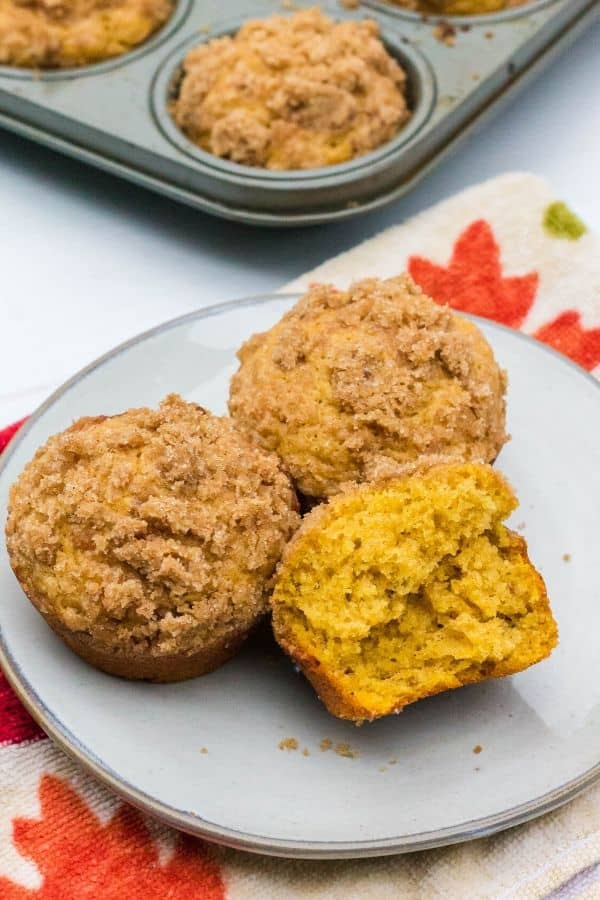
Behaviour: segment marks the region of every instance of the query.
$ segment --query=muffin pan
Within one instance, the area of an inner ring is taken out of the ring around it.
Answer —
[[[0,125],[195,207],[226,218],[261,225],[302,225],[346,218],[377,207],[402,195],[464,138],[471,130],[564,49],[599,13],[597,0],[538,0],[503,13],[447,19],[426,18],[379,0],[366,0],[358,9],[348,10],[331,1],[318,4],[328,14],[337,20],[370,17],[378,20],[385,45],[406,69],[413,117],[395,138],[375,151],[344,164],[309,170],[280,172],[238,165],[200,150],[176,127],[167,109],[176,88],[182,60],[192,46],[215,36],[234,32],[245,19],[287,13],[316,3],[276,3],[271,0],[254,0],[251,10],[239,0],[180,0],[171,18],[146,44],[114,60],[76,69],[39,72],[0,66]]]

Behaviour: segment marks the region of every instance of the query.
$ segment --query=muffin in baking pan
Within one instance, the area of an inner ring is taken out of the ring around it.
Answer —
[[[367,154],[393,138],[410,119],[405,71],[383,45],[377,23],[371,19],[335,21],[315,7],[289,15],[247,21],[235,34],[215,38],[192,49],[185,57],[171,110],[174,121],[193,143],[209,153],[238,164],[274,170],[300,170],[340,164]]]
[[[145,41],[167,21],[174,9],[174,0],[0,0],[0,65],[39,69],[57,69],[85,66],[125,54]]]
[[[359,281],[343,292],[329,285],[314,285],[270,331],[253,336],[239,350],[240,368],[231,380],[229,408],[238,425],[257,435],[263,446],[278,453],[302,494],[323,498],[337,493],[346,482],[369,481],[407,471],[416,465],[451,459],[492,462],[508,438],[505,431],[505,401],[506,379],[482,333],[472,322],[431,301],[407,275],[386,280],[370,279]]]
[[[526,5],[530,0],[389,0],[394,4],[408,9],[427,14],[456,15],[481,15],[503,11],[509,9]]]
[[[50,438],[26,467],[11,491],[6,535],[11,565],[26,594],[56,633],[80,656],[104,671],[132,679],[174,681],[206,673],[231,658],[266,611],[273,574],[284,547],[299,523],[295,493],[277,458],[248,441],[228,419],[216,417],[172,394],[156,409],[133,409],[117,416],[82,419],[63,432]]]
[[[287,549],[272,598],[274,632],[281,646],[303,670],[332,715],[356,721],[370,720],[395,712],[424,697],[485,679],[517,673],[548,656],[557,642],[557,632],[543,580],[529,560],[525,541],[502,523],[518,504],[511,488],[499,473],[485,464],[455,463],[438,466],[389,483],[364,485],[337,496],[309,513]]]

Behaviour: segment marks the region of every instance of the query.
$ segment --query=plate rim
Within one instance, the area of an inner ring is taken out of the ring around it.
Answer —
[[[28,681],[9,649],[0,622],[0,664],[10,685],[29,713],[54,743],[85,770],[132,806],[176,829],[235,849],[276,857],[307,859],[369,858],[417,851],[459,843],[491,835],[509,827],[514,827],[555,809],[573,799],[600,779],[600,761],[577,777],[550,791],[507,810],[440,829],[393,837],[353,841],[313,841],[271,838],[222,826],[187,811],[178,809],[133,786],[80,742],[45,703],[34,686]],[[81,369],[57,388],[31,415],[11,440],[0,457],[0,478],[17,448],[26,437],[31,428],[55,402],[90,374],[125,351],[177,326],[222,314],[236,308],[265,304],[279,300],[296,300],[303,294],[278,291],[213,304],[165,321],[122,342]],[[491,320],[457,311],[480,326],[504,332],[550,355],[600,390],[600,380],[556,350],[517,330]]]

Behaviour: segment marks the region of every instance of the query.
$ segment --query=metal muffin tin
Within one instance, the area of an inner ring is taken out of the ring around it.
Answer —
[[[250,9],[239,0],[179,0],[170,21],[144,45],[114,60],[75,69],[41,72],[0,66],[0,125],[195,207],[226,218],[261,225],[302,225],[347,218],[395,199],[408,190],[489,114],[555,57],[600,13],[598,0],[538,0],[503,13],[446,19],[427,18],[380,0],[364,0],[361,7],[349,11],[332,0],[319,3],[276,3],[271,0],[254,0]],[[316,4],[335,19],[377,19],[385,45],[407,71],[412,118],[396,137],[373,152],[344,164],[317,169],[277,172],[230,163],[195,147],[175,125],[168,110],[185,54],[193,46],[218,35],[235,32],[243,21]],[[453,47],[440,40],[440,25],[447,33],[449,22],[455,31]]]

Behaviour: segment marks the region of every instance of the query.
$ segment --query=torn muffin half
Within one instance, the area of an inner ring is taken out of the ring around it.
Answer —
[[[502,524],[518,503],[507,481],[490,466],[470,463],[441,465],[386,484],[364,485],[337,496],[309,513],[286,551],[272,598],[274,635],[282,647],[303,670],[330,713],[354,721],[372,720],[398,711],[421,698],[483,680],[519,672],[547,657],[557,642],[557,631],[542,578],[529,560],[525,540]]]

